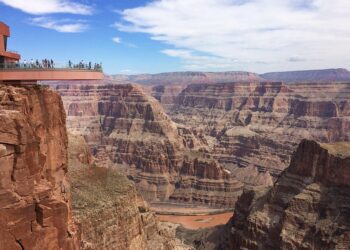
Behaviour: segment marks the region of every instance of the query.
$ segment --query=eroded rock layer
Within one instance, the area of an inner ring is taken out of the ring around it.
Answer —
[[[214,72],[207,72],[189,71],[187,72],[173,72],[154,74],[127,75],[113,75],[109,78],[118,81],[127,81],[149,86],[166,85],[177,85],[200,84],[207,83],[211,84],[231,82],[235,81],[248,82],[258,81],[263,80],[258,74],[250,72],[240,71]]]
[[[201,138],[196,136],[188,129],[173,122],[164,112],[157,100],[145,94],[141,88],[133,85],[66,85],[62,84],[55,87],[61,93],[68,116],[67,121],[68,130],[74,134],[83,135],[97,160],[99,165],[107,167],[117,167],[123,170],[132,178],[143,197],[150,201],[174,199],[205,203],[217,206],[228,206],[233,205],[242,188],[242,184],[231,177],[219,163],[207,154],[207,144],[204,144]],[[184,191],[185,186],[187,191],[186,197],[181,198],[180,192],[175,192],[176,189]],[[195,171],[185,172],[189,163]],[[208,165],[205,176],[198,174]],[[193,164],[194,160],[203,164]],[[216,167],[211,170],[213,163]]]
[[[69,173],[72,186],[72,205],[74,218],[79,225],[81,232],[81,245],[82,249],[118,249],[123,250],[127,249],[134,250],[154,249],[165,250],[175,249],[175,239],[165,230],[160,228],[154,214],[150,212],[147,203],[138,195],[134,186],[126,177],[114,169],[103,168],[98,166],[90,160],[85,161],[92,158],[82,137],[69,135]]]
[[[350,184],[350,143],[320,144],[313,141],[303,140],[294,154],[289,167],[283,173],[275,184],[272,189],[245,190],[236,205],[234,216],[228,226],[228,237],[231,249],[349,249],[350,243]]]
[[[0,236],[0,249],[79,249],[78,239],[71,215],[70,204],[69,184],[66,177],[67,171],[67,137],[65,125],[65,114],[60,96],[51,90],[37,86],[16,87],[12,86],[0,85]]]
[[[332,83],[284,84],[280,82],[263,82],[261,83],[240,83],[202,84],[190,85],[177,96],[173,105],[167,112],[174,121],[185,125],[198,135],[202,135],[209,147],[209,153],[223,165],[234,173],[237,178],[247,184],[254,184],[261,185],[271,184],[271,178],[257,174],[255,181],[250,178],[251,171],[243,171],[246,167],[255,169],[260,173],[266,176],[266,172],[276,177],[286,168],[290,160],[290,156],[300,141],[304,138],[313,139],[323,142],[350,141],[350,84]]]
[[[238,181],[232,178],[229,171],[223,171],[217,162],[213,160],[211,162],[204,159],[198,159],[190,160],[185,157],[177,186],[170,198],[174,200],[196,203],[200,202],[214,206],[219,206],[224,207],[228,204],[235,204],[237,196],[231,194],[239,194],[242,190],[242,184]]]
[[[162,104],[163,108],[167,111],[175,102],[176,97],[189,85],[196,84],[216,84],[220,83],[243,82],[258,82],[264,79],[257,74],[249,72],[231,71],[233,72],[180,72],[166,73],[151,75],[140,75],[130,76],[126,78],[114,77],[114,79],[127,80],[138,83],[143,85],[144,89],[154,97]]]

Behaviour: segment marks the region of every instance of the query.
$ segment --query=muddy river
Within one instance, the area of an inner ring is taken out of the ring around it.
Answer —
[[[197,230],[195,229],[211,227],[219,225],[226,224],[232,216],[233,214],[232,212],[228,212],[226,213],[217,214],[211,215],[162,215],[157,215],[157,216],[161,222],[162,221],[180,224],[184,227],[188,229]]]

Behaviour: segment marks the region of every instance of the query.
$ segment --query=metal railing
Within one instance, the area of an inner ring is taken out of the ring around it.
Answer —
[[[93,64],[87,63],[89,64],[80,63],[76,64],[72,63],[67,63],[65,64],[53,62],[54,63],[45,63],[39,62],[41,63],[31,62],[14,62],[8,63],[10,62],[6,63],[0,63],[0,71],[21,70],[35,71],[36,70],[76,70],[95,71],[102,72],[103,70],[100,64]]]

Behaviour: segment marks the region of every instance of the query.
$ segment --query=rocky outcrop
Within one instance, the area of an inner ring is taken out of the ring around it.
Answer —
[[[177,183],[175,184],[176,188],[170,198],[174,200],[195,203],[202,203],[215,206],[227,207],[228,204],[235,204],[237,197],[242,193],[243,184],[231,177],[230,172],[224,169],[214,160],[209,161],[206,159],[197,159],[199,158],[191,159],[185,158],[181,169],[180,176]]]
[[[335,83],[291,84],[286,85],[280,82],[263,82],[259,83],[240,83],[202,84],[190,85],[178,95],[174,104],[166,113],[176,122],[182,124],[191,129],[194,133],[202,136],[209,146],[209,154],[223,166],[232,172],[238,179],[247,184],[254,185],[254,180],[249,178],[250,173],[249,168],[254,168],[264,176],[267,172],[276,178],[288,165],[292,153],[303,138],[314,139],[323,142],[350,141],[350,121],[349,110],[350,84]],[[264,184],[264,178],[257,174],[256,185]]]
[[[214,175],[200,176],[198,171],[188,179],[184,178],[184,172],[189,162],[198,159],[207,159],[207,146],[200,136],[195,136],[190,129],[175,123],[165,114],[158,101],[144,93],[140,87],[133,85],[61,85],[55,87],[61,93],[68,116],[67,121],[68,129],[71,133],[84,136],[99,166],[114,167],[124,171],[135,183],[138,190],[147,201],[162,201],[172,199],[180,200],[179,193],[173,195],[175,190],[186,186],[191,188],[190,194],[197,195],[196,199],[189,198],[189,200],[220,206],[231,207],[243,188],[239,182],[231,180],[232,176],[224,174],[224,168],[217,163],[215,171],[218,176],[226,176],[220,180]],[[215,195],[225,191],[230,191],[224,195]],[[208,189],[204,187],[206,183],[212,187]],[[216,192],[204,192],[209,189]],[[225,200],[221,197],[231,197]],[[182,181],[187,183],[182,185]]]
[[[91,158],[83,138],[79,136],[69,135],[69,173],[72,186],[72,205],[74,218],[79,225],[81,232],[81,244],[82,249],[123,249],[137,250],[152,249],[166,250],[175,248],[175,239],[164,229],[160,227],[154,213],[150,212],[147,203],[138,195],[134,186],[126,177],[114,169],[102,168],[95,164],[88,163],[84,160]]]
[[[0,235],[0,249],[79,249],[78,240],[76,229],[71,217],[69,185],[67,178],[67,137],[65,125],[65,114],[61,100],[58,94],[47,88],[36,86],[23,86],[19,87],[0,85]]]
[[[143,87],[147,92],[148,93],[160,102],[165,111],[166,111],[172,107],[176,100],[176,97],[186,88],[188,84],[170,84],[172,85],[168,85],[144,86]]]
[[[122,167],[126,165],[125,172],[133,178],[143,196],[148,199],[167,199],[172,191],[173,175],[179,171],[179,163],[181,159],[181,151],[184,147],[184,142],[178,134],[176,125],[164,114],[156,101],[145,96],[140,88],[129,85],[78,85],[74,86],[60,86],[59,90],[62,96],[68,116],[67,118],[68,130],[74,134],[83,135],[100,166],[112,167],[118,164]]]
[[[350,206],[350,143],[320,144],[313,141],[303,140],[294,154],[289,167],[283,173],[271,189],[246,190],[236,204],[234,217],[228,225],[228,237],[230,249],[348,249],[350,245],[350,220],[349,216]]]

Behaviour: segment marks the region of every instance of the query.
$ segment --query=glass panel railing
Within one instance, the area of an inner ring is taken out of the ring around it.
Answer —
[[[19,54],[19,52],[14,50],[5,50],[5,51],[10,53]]]
[[[8,62],[6,63],[0,63],[0,70],[76,70],[97,71],[101,72],[103,71],[101,65],[99,64],[93,63],[95,64],[89,63],[88,64],[82,63],[75,64],[73,63],[67,63],[65,64],[53,62],[54,63],[48,62],[17,62],[13,63]]]

